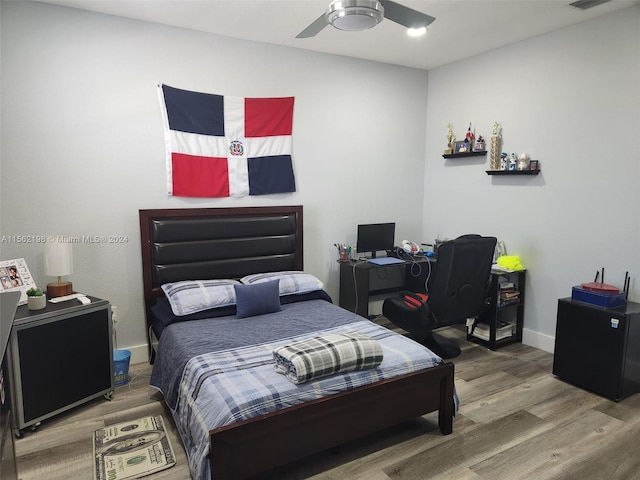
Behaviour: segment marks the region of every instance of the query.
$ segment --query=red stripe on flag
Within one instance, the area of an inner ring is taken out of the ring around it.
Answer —
[[[294,97],[285,97],[281,98],[245,98],[245,137],[285,136],[292,134],[292,126]]]
[[[229,186],[228,163],[226,158],[222,158],[198,156],[176,153],[172,153],[172,195],[177,196],[200,197],[229,197]]]

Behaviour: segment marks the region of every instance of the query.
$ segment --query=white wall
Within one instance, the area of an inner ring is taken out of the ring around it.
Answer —
[[[640,151],[635,140],[640,129],[640,7],[636,6],[429,72],[424,214],[424,238],[432,238],[439,233],[451,237],[465,233],[493,234],[506,243],[508,254],[519,254],[528,270],[525,316],[525,342],[551,351],[555,334],[557,299],[571,295],[571,287],[593,279],[597,270],[604,266],[606,281],[621,287],[627,270],[632,277],[630,299],[640,302],[640,188]],[[489,158],[445,161],[441,156],[446,144],[447,122],[453,122],[457,136],[462,139],[470,122],[489,142],[495,120],[503,125],[504,152],[528,152],[541,163],[540,176],[514,177],[488,176]]]
[[[1,92],[2,96],[1,197],[2,235],[124,235],[127,244],[74,244],[75,271],[70,277],[76,290],[107,299],[118,307],[118,347],[133,349],[133,361],[146,361],[146,336],[144,328],[138,209],[303,204],[305,209],[305,268],[323,280],[334,301],[338,302],[338,275],[334,242],[354,242],[357,223],[396,221],[398,239],[420,237],[425,147],[427,72],[236,40],[223,37],[44,4],[1,1]],[[298,190],[295,194],[233,199],[188,199],[167,196],[160,108],[156,92],[157,81],[190,90],[237,96],[295,96],[293,157]],[[20,244],[0,243],[2,259],[25,258],[39,285],[54,280],[43,275],[43,245],[32,243]]]

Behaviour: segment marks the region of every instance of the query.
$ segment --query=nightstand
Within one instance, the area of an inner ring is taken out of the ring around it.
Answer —
[[[12,421],[15,435],[20,436],[23,429],[30,427],[34,429],[44,420],[100,396],[110,399],[114,389],[111,309],[109,301],[89,296],[92,303],[85,305],[74,299],[54,304],[48,301],[45,309],[32,311],[25,305],[18,307],[9,341],[7,356],[10,389],[12,398]]]

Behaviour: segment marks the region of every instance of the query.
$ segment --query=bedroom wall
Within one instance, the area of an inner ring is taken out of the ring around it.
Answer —
[[[143,314],[138,208],[215,207],[304,204],[305,269],[323,280],[334,301],[338,301],[338,274],[334,242],[354,243],[357,223],[396,221],[398,238],[420,238],[425,147],[427,72],[237,40],[207,34],[45,4],[5,1],[0,2],[1,28],[1,199],[2,235],[124,236],[126,242],[115,244],[80,243],[74,245],[74,273],[69,278],[77,290],[110,300],[118,310],[117,347],[133,349],[133,361],[146,361],[146,337]],[[298,190],[295,194],[223,199],[191,199],[166,196],[163,134],[156,84],[160,82],[186,89],[236,96],[295,96],[293,157]],[[43,245],[31,242],[18,244],[7,242],[0,244],[1,259],[24,258],[40,286],[54,280],[43,275]]]
[[[432,238],[438,234],[451,237],[471,231],[494,235],[505,242],[509,254],[519,255],[528,270],[525,317],[525,342],[552,351],[554,342],[557,299],[571,295],[571,287],[593,279],[597,270],[605,268],[605,281],[621,287],[627,270],[632,277],[630,299],[640,302],[640,188],[640,156],[635,139],[640,129],[640,7],[637,6],[430,71],[429,76],[423,238]],[[462,139],[470,122],[489,141],[495,120],[503,125],[504,152],[526,152],[540,161],[541,174],[530,177],[491,177],[486,174],[489,158],[445,161],[441,156],[445,147],[448,121],[453,123],[457,136]]]
[[[74,246],[75,273],[71,276],[75,289],[108,299],[118,307],[118,347],[133,349],[135,362],[146,360],[137,210],[141,208],[206,207],[289,204],[305,205],[305,267],[322,279],[336,302],[339,287],[333,242],[354,242],[357,222],[396,221],[398,237],[426,241],[439,235],[451,237],[471,231],[499,236],[511,253],[520,255],[528,269],[525,343],[552,350],[557,298],[570,295],[571,286],[590,279],[604,265],[608,282],[620,283],[627,270],[633,278],[630,299],[640,301],[637,275],[640,271],[639,156],[633,142],[640,125],[640,6],[632,8],[427,72],[260,44],[44,4],[0,1],[1,84],[0,232],[4,235],[124,235],[129,241],[120,245],[82,244]],[[296,194],[236,199],[185,199],[166,196],[162,129],[155,85],[160,81],[187,89],[242,96],[295,95],[294,159],[298,188]],[[442,158],[448,121],[462,137],[469,122],[488,139],[494,121],[502,122],[506,151],[526,151],[541,162],[542,172],[538,177],[500,178],[485,175],[489,159],[446,161]],[[40,285],[52,281],[43,274],[42,245],[0,243],[0,259],[24,257]]]

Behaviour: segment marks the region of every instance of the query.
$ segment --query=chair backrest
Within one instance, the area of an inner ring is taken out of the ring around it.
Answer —
[[[490,279],[491,266],[493,261],[496,244],[496,238],[477,235],[464,235],[455,239],[442,243],[438,249],[436,269],[429,291],[428,304],[433,315],[439,326],[465,322],[467,318],[475,316],[479,314],[484,304]]]

